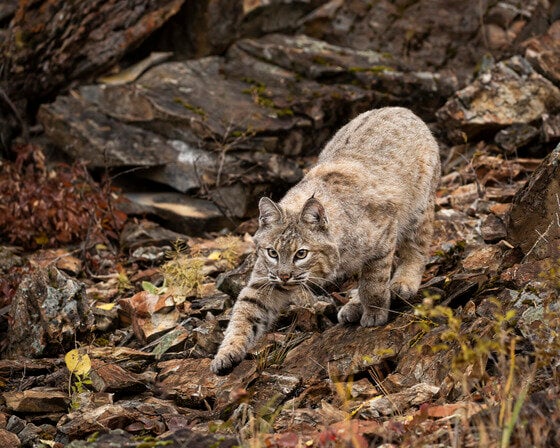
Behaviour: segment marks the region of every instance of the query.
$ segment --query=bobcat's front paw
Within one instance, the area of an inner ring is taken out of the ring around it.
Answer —
[[[406,301],[410,299],[415,296],[418,290],[420,282],[404,278],[393,279],[390,286],[390,290],[393,297],[401,300]]]
[[[211,363],[210,368],[212,372],[218,375],[227,375],[244,359],[245,353],[231,351],[221,350],[220,349]]]
[[[389,309],[379,309],[365,309],[363,313],[359,324],[363,327],[370,327],[384,325],[388,321]]]
[[[355,323],[359,321],[362,315],[363,309],[362,304],[358,301],[351,300],[341,308],[337,316],[339,323],[343,324],[350,323]]]

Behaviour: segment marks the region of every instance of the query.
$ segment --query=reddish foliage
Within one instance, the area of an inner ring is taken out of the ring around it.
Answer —
[[[45,158],[40,148],[32,145],[16,146],[17,155],[16,162],[0,161],[0,231],[9,242],[24,246],[25,248],[50,247],[84,240],[87,245],[99,243],[118,238],[118,233],[126,221],[126,214],[115,208],[114,193],[108,185],[99,185],[91,177],[83,164],[66,165],[62,164],[55,169],[48,169],[45,164]]]

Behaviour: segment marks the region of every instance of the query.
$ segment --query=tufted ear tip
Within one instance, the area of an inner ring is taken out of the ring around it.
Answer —
[[[262,197],[259,202],[259,222],[260,226],[266,226],[273,223],[277,222],[281,222],[283,219],[283,214],[278,204],[273,201],[267,197]]]
[[[326,227],[328,221],[325,210],[323,206],[319,200],[314,197],[312,197],[307,200],[302,209],[300,216],[300,221],[308,224],[315,225],[321,227]]]

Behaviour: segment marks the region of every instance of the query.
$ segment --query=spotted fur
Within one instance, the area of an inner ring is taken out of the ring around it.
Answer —
[[[407,299],[416,294],[420,284],[433,231],[434,194],[440,175],[439,148],[427,126],[409,110],[402,108],[382,108],[363,113],[338,131],[319,156],[317,165],[310,170],[301,182],[292,188],[278,204],[267,198],[262,198],[259,204],[259,228],[254,237],[257,253],[257,259],[248,284],[240,293],[222,343],[210,369],[217,374],[225,374],[242,361],[247,352],[271,325],[290,301],[295,300],[312,285],[320,287],[337,278],[359,275],[358,291],[337,315],[340,323],[359,323],[366,327],[386,324],[388,317],[391,294]]]

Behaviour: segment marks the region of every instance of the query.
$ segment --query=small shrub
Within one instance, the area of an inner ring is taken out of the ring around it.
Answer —
[[[28,144],[16,147],[17,156],[15,162],[0,161],[0,231],[9,242],[31,249],[85,241],[88,246],[118,238],[118,233],[126,221],[126,214],[114,207],[119,198],[108,184],[99,185],[90,176],[85,166],[79,163],[73,165],[61,164],[52,169],[46,166],[44,154],[39,147]]]

